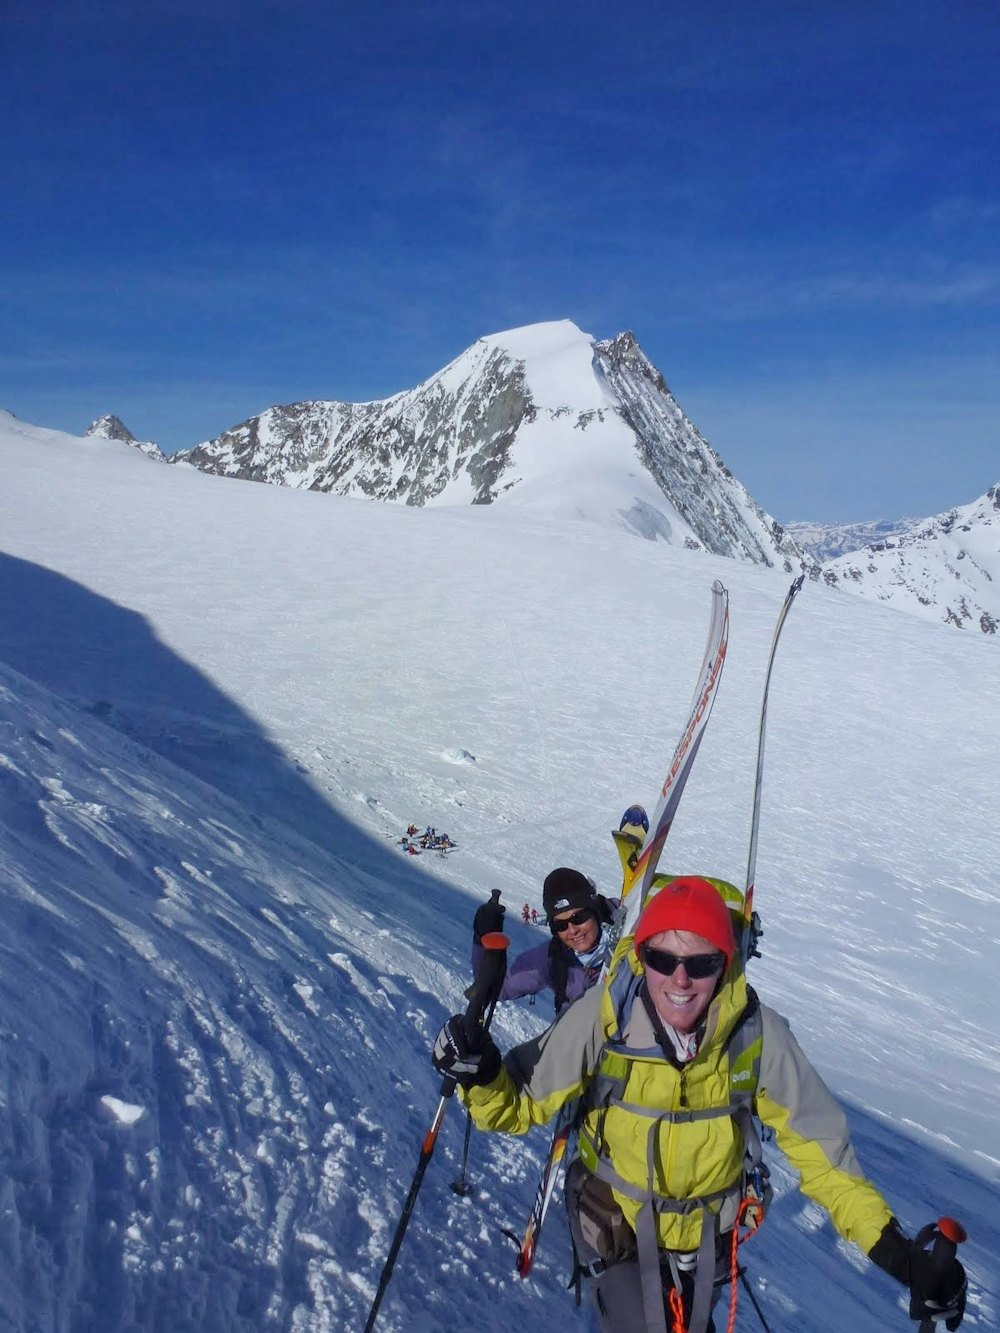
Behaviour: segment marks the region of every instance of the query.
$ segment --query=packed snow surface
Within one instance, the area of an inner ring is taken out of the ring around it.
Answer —
[[[480,340],[486,346],[500,348],[513,359],[524,363],[532,399],[537,408],[555,409],[571,403],[577,411],[586,411],[612,406],[615,398],[603,388],[593,369],[593,338],[580,330],[569,319],[530,325],[487,336]]]
[[[577,865],[612,892],[619,875],[609,831],[630,802],[653,804],[688,707],[716,576],[731,590],[732,643],[714,715],[662,866],[743,879],[763,668],[786,575],[668,546],[536,507],[405,508],[236,481],[160,465],[115,441],[72,438],[1,418],[0,430],[0,1025],[0,1328],[37,1331],[360,1330],[439,1094],[427,1051],[442,1020],[465,1002],[472,912],[494,887],[503,891],[515,951],[546,937],[518,920],[522,903],[541,907],[541,878],[556,864]],[[951,1212],[969,1227],[970,1330],[998,1326],[1000,1010],[994,1001],[1000,928],[996,645],[809,584],[791,613],[773,680],[756,891],[766,931],[751,980],[782,1013],[849,1112],[860,1156],[907,1228]],[[386,1333],[591,1329],[566,1292],[567,1232],[556,1207],[530,1281],[518,1280],[504,1227],[521,1231],[548,1137],[472,1136],[469,1199],[449,1190],[461,1157],[464,1115],[450,1106],[377,1326]],[[746,1257],[751,1281],[774,1333],[909,1328],[901,1291],[834,1234],[775,1155],[776,1203]],[[551,1007],[501,1005],[493,1027],[504,1049],[543,1027]],[[395,843],[410,822],[449,833],[457,851],[406,857]],[[744,1295],[737,1328],[757,1327]]]

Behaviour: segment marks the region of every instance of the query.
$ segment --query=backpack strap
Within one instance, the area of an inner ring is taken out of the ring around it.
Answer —
[[[759,999],[753,988],[747,985],[748,1003],[726,1043],[729,1064],[730,1100],[737,1108],[733,1115],[743,1134],[745,1154],[744,1173],[748,1175],[762,1167],[761,1141],[755,1122],[755,1101],[759,1081],[762,1050],[763,1024]]]
[[[602,926],[614,924],[616,916],[616,911],[606,896],[601,894],[596,894],[596,911],[598,919]]]

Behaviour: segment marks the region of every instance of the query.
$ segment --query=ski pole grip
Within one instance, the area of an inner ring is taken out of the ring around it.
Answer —
[[[943,1274],[947,1271],[957,1256],[957,1246],[967,1240],[967,1233],[962,1224],[955,1219],[948,1217],[942,1217],[937,1221],[931,1257],[932,1268]]]
[[[955,1257],[954,1247],[967,1241],[967,1233],[963,1225],[955,1219],[950,1217],[940,1217],[937,1223],[937,1228],[939,1235],[939,1240],[950,1242],[952,1249],[950,1257]]]
[[[497,1000],[506,974],[509,939],[500,932],[493,932],[482,936],[481,942],[483,953],[474,982],[466,993],[468,1001],[464,1016],[464,1023],[467,1034],[471,1034],[480,1023],[485,1012]]]
[[[933,1245],[930,1255],[931,1276],[946,1278],[957,1256],[957,1246],[967,1240],[967,1232],[961,1223],[950,1217],[941,1217],[931,1228],[927,1228],[933,1238]],[[926,1319],[921,1322],[918,1333],[932,1333],[936,1326],[933,1320]],[[952,1297],[951,1291],[940,1293],[946,1298]],[[938,1292],[932,1292],[931,1299],[938,1299]]]

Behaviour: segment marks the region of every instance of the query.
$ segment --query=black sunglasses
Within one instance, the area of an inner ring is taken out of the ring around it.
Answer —
[[[580,926],[584,924],[590,919],[595,917],[596,913],[591,909],[580,909],[564,919],[550,921],[550,927],[553,932],[562,933],[572,926]]]
[[[677,955],[668,951],[645,945],[640,953],[643,965],[664,976],[672,976],[680,964],[684,965],[686,973],[692,980],[703,979],[720,974],[725,964],[725,956],[720,953]]]

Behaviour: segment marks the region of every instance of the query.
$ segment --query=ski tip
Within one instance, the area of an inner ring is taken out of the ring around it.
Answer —
[[[647,813],[643,806],[637,803],[628,807],[623,814],[619,826],[619,833],[629,827],[640,827],[647,833],[649,828],[649,821]]]

